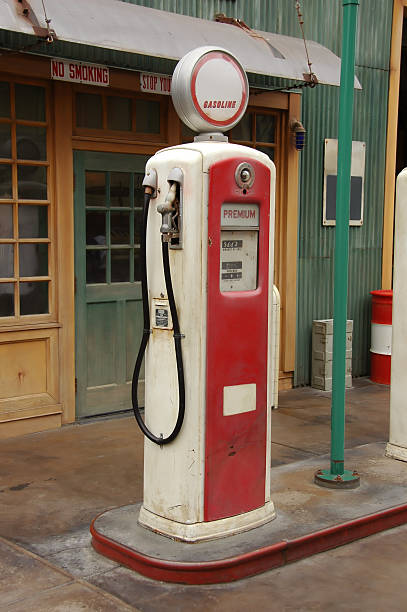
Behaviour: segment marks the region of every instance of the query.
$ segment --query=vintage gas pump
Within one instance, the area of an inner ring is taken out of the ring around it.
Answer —
[[[133,380],[133,398],[136,417],[145,435],[144,498],[138,519],[140,524],[156,532],[185,541],[196,541],[229,535],[258,526],[274,518],[275,512],[270,493],[271,439],[271,360],[275,167],[269,158],[260,151],[229,143],[223,132],[231,128],[242,118],[248,103],[248,84],[245,72],[235,57],[224,49],[204,47],[190,52],[177,65],[172,82],[172,97],[179,116],[188,126],[199,133],[194,142],[168,148],[157,153],[147,163],[145,176],[144,247],[146,268],[143,275],[144,331]],[[141,418],[137,402],[137,387],[141,363],[145,354],[145,422]]]

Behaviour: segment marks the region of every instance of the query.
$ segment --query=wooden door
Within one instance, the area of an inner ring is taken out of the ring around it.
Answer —
[[[74,152],[75,189],[75,236],[76,404],[76,417],[85,417],[131,409],[131,381],[134,364],[142,332],[142,312],[140,278],[140,238],[143,198],[142,183],[147,156],[84,152]],[[141,383],[139,391],[142,403],[144,389]]]

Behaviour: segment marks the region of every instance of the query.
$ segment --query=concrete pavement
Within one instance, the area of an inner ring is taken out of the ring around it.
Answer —
[[[142,438],[132,417],[116,417],[67,426],[58,430],[3,441],[0,450],[0,517],[2,579],[0,583],[0,610],[111,610],[138,609],[148,612],[158,610],[246,610],[249,605],[261,605],[269,610],[383,610],[403,610],[407,608],[407,596],[401,586],[407,565],[407,527],[403,526],[263,574],[234,583],[201,587],[166,584],[144,578],[99,555],[90,546],[89,523],[98,513],[110,508],[136,503],[142,499]],[[329,452],[330,394],[305,388],[280,393],[280,409],[273,413],[273,466],[283,466],[293,462],[319,461],[317,457]],[[371,444],[372,448],[387,440],[389,389],[360,378],[347,394],[346,445],[349,449]],[[315,485],[298,477],[294,488],[281,494],[280,507],[286,511],[301,513],[301,496],[308,495]],[[388,460],[402,473],[405,464]]]

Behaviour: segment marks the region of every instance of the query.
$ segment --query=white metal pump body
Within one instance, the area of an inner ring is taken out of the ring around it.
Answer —
[[[406,316],[407,304],[407,285],[406,281],[407,265],[407,167],[399,175],[397,180],[395,226],[394,265],[392,328],[391,386],[390,403],[390,431],[389,442],[386,448],[386,455],[399,460],[407,461],[407,421],[405,381],[405,376],[407,361],[407,320]]]
[[[178,392],[173,330],[156,326],[156,313],[168,306],[162,261],[160,227],[163,219],[157,211],[157,205],[164,203],[170,186],[167,179],[173,169],[178,167],[182,172],[182,248],[176,249],[170,248],[170,267],[181,332],[185,382],[185,418],[180,432],[173,442],[160,446],[145,438],[144,469],[144,498],[139,518],[141,524],[157,532],[185,541],[194,541],[219,537],[258,526],[274,518],[275,513],[270,494],[272,376],[272,339],[274,215],[275,169],[273,162],[263,153],[250,148],[223,142],[194,142],[165,149],[155,154],[147,163],[146,174],[155,169],[158,181],[156,195],[150,202],[147,232],[147,268],[152,331],[145,356],[145,422],[150,431],[164,438],[170,434],[176,421],[178,408]],[[206,369],[208,203],[209,169],[215,163],[228,158],[242,158],[259,162],[270,169],[269,279],[268,288],[268,337],[266,474],[264,488],[264,505],[249,512],[213,521],[204,521]]]

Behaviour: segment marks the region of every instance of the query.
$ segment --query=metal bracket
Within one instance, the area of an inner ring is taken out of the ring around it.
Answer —
[[[17,14],[25,18],[29,21],[32,26],[34,33],[39,37],[44,39],[50,43],[57,38],[56,32],[49,26],[51,20],[47,18],[45,13],[45,18],[46,26],[41,26],[39,21],[36,15],[31,6],[27,0],[15,0],[16,4],[16,8]]]

